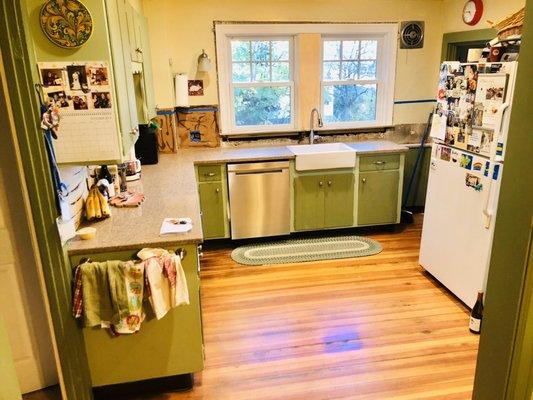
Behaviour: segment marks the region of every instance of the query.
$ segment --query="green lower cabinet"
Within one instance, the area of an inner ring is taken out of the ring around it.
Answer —
[[[294,178],[294,229],[297,231],[353,226],[354,184],[354,175],[352,171],[348,173],[335,173],[323,175],[299,175]]]
[[[324,203],[324,199],[325,195],[322,189],[323,185],[323,176],[319,175],[295,176],[294,183],[294,230],[310,230],[323,228],[325,216]],[[322,183],[322,188],[319,184]]]
[[[396,223],[398,218],[398,203],[400,170],[386,170],[384,171],[371,171],[359,173],[358,191],[358,225],[367,225],[390,224]]]
[[[328,228],[343,227],[354,226],[354,173],[342,173],[344,174],[325,175],[325,217],[324,226]]]
[[[177,307],[168,312],[162,319],[148,318],[143,322],[139,333],[112,338],[106,330],[84,328],[85,347],[93,386],[102,386],[197,372],[203,369],[204,359],[200,302],[200,283],[197,252],[197,245],[182,246],[187,252],[182,262],[188,286],[190,304]],[[101,261],[117,259],[124,260],[135,258],[136,251],[122,251],[118,252],[70,256],[71,265],[77,265],[82,257],[88,257],[93,261]]]
[[[226,237],[226,204],[222,182],[202,182],[198,184],[199,188],[200,204],[202,215],[202,226],[205,239],[220,238]]]

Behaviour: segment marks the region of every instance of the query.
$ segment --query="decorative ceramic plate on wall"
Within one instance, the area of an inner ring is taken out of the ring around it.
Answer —
[[[40,24],[43,31],[50,41],[59,46],[65,48],[77,48],[84,44],[90,37],[93,31],[93,22],[89,11],[79,0],[49,0],[42,7],[40,13]]]

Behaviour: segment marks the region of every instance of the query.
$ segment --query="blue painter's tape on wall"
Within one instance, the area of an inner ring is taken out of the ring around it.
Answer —
[[[419,100],[400,100],[394,101],[394,104],[408,104],[425,103],[432,103],[437,101],[434,99],[421,99]]]

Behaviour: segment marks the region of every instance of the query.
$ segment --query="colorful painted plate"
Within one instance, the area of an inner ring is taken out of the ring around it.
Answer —
[[[93,22],[89,11],[79,0],[50,0],[41,7],[40,18],[40,24],[43,31],[50,41],[59,46],[65,48],[75,48],[79,47],[89,40],[93,30]]]

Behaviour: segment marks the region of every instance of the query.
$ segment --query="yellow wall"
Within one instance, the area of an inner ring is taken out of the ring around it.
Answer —
[[[489,20],[496,22],[517,11],[525,5],[525,0],[483,0],[484,10],[482,18],[478,24],[472,27],[463,23],[462,18],[462,11],[466,0],[444,0],[443,20],[444,28],[444,32],[452,32],[490,28],[490,25],[486,21]]]
[[[196,69],[198,56],[204,48],[215,64],[215,40],[213,30],[213,21],[280,21],[295,22],[299,21],[330,22],[397,22],[407,20],[424,20],[426,24],[424,49],[418,50],[398,50],[395,92],[395,100],[431,99],[435,97],[443,32],[488,28],[487,19],[497,20],[516,10],[524,4],[524,0],[485,0],[485,13],[481,22],[474,28],[470,28],[462,22],[461,14],[465,0],[338,0],[334,2],[327,0],[271,0],[267,1],[245,0],[143,0],[143,8],[148,20],[153,66],[156,103],[159,107],[171,107],[173,103],[173,91],[172,76],[176,73],[187,73],[191,79],[204,79],[204,96],[190,97],[190,105],[209,104],[218,104],[218,96],[215,65],[209,74],[197,74]],[[394,107],[394,124],[425,122],[433,103],[398,105]]]
[[[198,56],[203,48],[215,62],[215,42],[213,30],[213,21],[288,21],[355,22],[394,22],[406,20],[426,20],[426,36],[423,50],[398,51],[396,90],[395,99],[400,100],[431,99],[435,97],[442,36],[442,0],[338,0],[334,2],[327,0],[272,0],[266,1],[244,0],[189,0],[185,1],[165,0],[143,0],[143,8],[148,21],[152,54],[156,103],[160,107],[172,106],[173,92],[171,77],[173,73],[184,72],[191,78],[204,79],[204,96],[190,98],[190,104],[218,104],[218,97],[215,68],[206,76],[197,75],[196,70]],[[425,122],[432,103],[416,105],[400,105],[395,107],[394,123]]]

